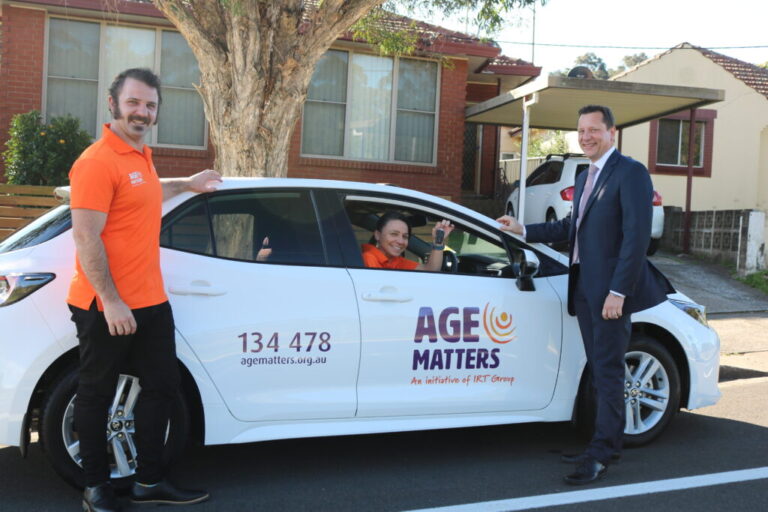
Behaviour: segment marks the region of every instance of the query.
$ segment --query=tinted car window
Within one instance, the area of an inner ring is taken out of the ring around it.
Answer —
[[[559,161],[550,162],[547,168],[541,177],[537,184],[551,184],[556,183],[560,180],[561,174],[563,167],[563,162]]]
[[[161,232],[160,242],[161,246],[195,253],[213,255],[213,245],[205,199],[200,199],[187,204],[180,210],[172,215],[170,222],[166,222]]]
[[[45,242],[57,236],[67,230],[71,227],[71,217],[70,210],[68,205],[61,205],[47,212],[29,224],[16,231],[0,243],[0,253],[8,252],[34,246]]]
[[[314,264],[326,264],[325,252],[310,191],[254,191],[231,193],[225,191],[203,197],[186,205],[171,217],[164,227],[161,236],[161,244],[165,247],[230,259],[271,263]]]
[[[543,174],[546,172],[549,167],[549,162],[546,162],[534,170],[529,176],[526,180],[526,186],[530,186],[539,184]]]

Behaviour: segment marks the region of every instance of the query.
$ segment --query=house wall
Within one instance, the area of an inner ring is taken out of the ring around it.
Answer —
[[[27,112],[33,109],[44,111],[43,93],[45,54],[44,43],[46,39],[46,12],[39,9],[31,9],[5,5],[2,14],[2,66],[0,72],[0,148],[4,148],[11,120],[14,115]],[[153,159],[159,174],[164,177],[187,176],[203,169],[212,167],[215,154],[214,149],[210,143],[206,150],[193,150],[158,147],[153,149]],[[0,177],[5,174],[0,160]],[[101,21],[99,17],[94,20]]]
[[[5,5],[2,8],[2,39],[0,59],[2,63],[0,67],[0,151],[4,150],[11,120],[14,115],[36,109],[41,110],[44,52],[45,11]],[[0,161],[0,176],[3,175],[2,159]]]
[[[288,166],[288,177],[337,179],[377,183],[388,183],[414,189],[441,196],[457,201],[461,195],[461,181],[463,150],[464,113],[467,89],[466,84],[467,60],[452,59],[452,66],[443,66],[440,87],[440,100],[436,166],[358,161],[334,158],[305,157],[300,154],[301,142],[301,120],[298,121],[292,137]]]
[[[694,49],[677,49],[626,74],[618,80],[721,89],[725,90],[725,100],[705,107],[718,111],[714,124],[714,136],[711,178],[693,177],[692,210],[719,210],[768,209],[768,193],[765,158],[761,158],[768,150],[768,140],[762,135],[768,124],[768,99]],[[662,194],[665,205],[685,207],[686,176],[667,176],[657,172],[653,177],[654,186]],[[648,165],[649,123],[624,130],[622,152]]]
[[[338,159],[307,158],[300,156],[301,124],[300,119],[294,131],[290,150],[288,175],[292,177],[328,178],[372,182],[387,182],[458,200],[461,196],[461,178],[464,148],[463,138],[464,116],[468,93],[467,74],[467,60],[455,57],[450,64],[441,69],[439,117],[437,132],[437,153],[435,165],[421,165],[354,161]],[[0,147],[4,146],[8,133],[8,127],[12,116],[33,109],[44,110],[45,59],[46,22],[47,12],[42,8],[29,9],[5,4],[2,11],[0,85]],[[156,166],[160,175],[165,177],[184,176],[213,166],[215,154],[214,146],[209,142],[208,149],[202,150],[155,147],[153,151]],[[489,127],[484,134],[481,183],[481,193],[492,195],[497,145],[495,129]],[[494,84],[470,87],[471,93],[479,101],[495,96],[499,88]],[[93,20],[101,21],[100,15],[94,11]],[[0,177],[4,174],[0,162]]]

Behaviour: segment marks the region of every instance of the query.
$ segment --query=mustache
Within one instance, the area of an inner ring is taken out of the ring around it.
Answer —
[[[135,115],[129,115],[128,118],[128,122],[137,121],[143,122],[145,124],[149,125],[151,124],[151,120],[149,116],[143,116],[137,115],[133,114]]]

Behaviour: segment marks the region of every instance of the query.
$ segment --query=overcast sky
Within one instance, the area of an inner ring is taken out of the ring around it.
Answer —
[[[544,67],[545,73],[553,70],[571,68],[576,57],[590,51],[602,58],[611,69],[619,66],[624,55],[644,52],[650,57],[683,42],[705,47],[736,58],[757,64],[768,62],[768,0],[733,0],[717,2],[713,0],[548,0],[545,5],[536,7],[534,64]],[[532,55],[530,43],[533,37],[532,9],[520,10],[516,20],[511,18],[507,28],[494,37],[500,44],[505,55],[531,61]],[[463,31],[467,27],[448,20],[430,20],[436,24]],[[727,46],[763,46],[755,49],[733,49],[717,48]],[[639,48],[590,48],[578,45],[617,47],[643,47]],[[579,47],[545,46],[545,44],[574,45]]]

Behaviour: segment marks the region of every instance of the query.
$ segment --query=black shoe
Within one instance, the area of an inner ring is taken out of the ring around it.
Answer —
[[[589,456],[584,452],[574,454],[567,454],[563,453],[561,456],[561,462],[574,464],[578,464],[587,458]],[[609,463],[612,464],[616,464],[620,462],[621,458],[621,452],[616,452],[611,455]]]
[[[119,512],[121,508],[116,498],[111,484],[107,482],[93,487],[86,487],[83,496],[82,507],[85,512]]]
[[[179,489],[166,480],[161,480],[158,484],[151,486],[140,485],[138,482],[133,484],[131,491],[131,501],[138,504],[147,503],[183,505],[199,503],[208,499],[210,495],[206,491],[189,490]]]
[[[592,457],[587,457],[578,464],[575,472],[564,477],[565,482],[571,485],[582,485],[592,483],[603,477],[607,472],[607,467]]]

